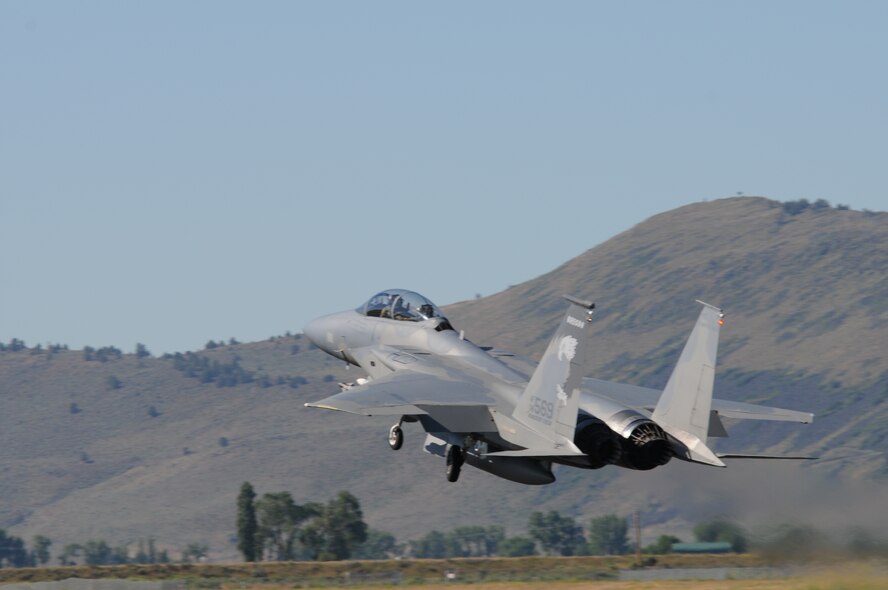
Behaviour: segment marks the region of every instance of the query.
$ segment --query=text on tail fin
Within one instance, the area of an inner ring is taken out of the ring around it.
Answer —
[[[513,418],[541,433],[573,440],[579,406],[580,386],[585,363],[587,330],[594,308],[594,303],[566,296],[570,305],[514,410]]]

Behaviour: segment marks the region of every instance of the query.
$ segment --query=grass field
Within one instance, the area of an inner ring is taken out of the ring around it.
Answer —
[[[844,570],[810,574],[798,578],[754,580],[706,580],[621,581],[609,580],[585,581],[535,582],[451,583],[427,584],[413,587],[425,590],[629,590],[884,590],[888,587],[888,572],[878,573],[866,567],[857,567]],[[293,586],[260,585],[246,586],[235,584],[224,584],[221,590],[292,590]],[[329,586],[324,590],[380,590],[380,585]]]
[[[73,577],[91,579],[179,580],[188,588],[196,590],[288,590],[306,588],[369,590],[391,587],[421,588],[425,590],[578,590],[583,587],[598,590],[632,590],[636,589],[679,590],[749,589],[754,590],[888,590],[888,563],[882,561],[847,563],[838,560],[808,564],[803,569],[787,570],[801,572],[782,579],[619,581],[619,572],[634,567],[631,556],[558,558],[550,557],[471,559],[323,562],[267,562],[257,563],[94,566],[0,569],[0,584],[62,580]],[[662,556],[654,567],[645,567],[645,571],[705,568],[750,568],[770,565],[760,555],[682,555]],[[454,578],[447,582],[448,574]]]
[[[0,582],[31,582],[61,580],[72,577],[87,578],[179,579],[201,580],[205,586],[219,587],[226,583],[257,583],[295,586],[312,585],[335,586],[342,583],[389,582],[396,580],[408,584],[434,583],[444,579],[448,572],[454,573],[460,581],[475,583],[486,582],[572,580],[615,577],[618,570],[633,568],[634,556],[618,556],[427,559],[317,562],[283,562],[131,565],[107,566],[75,566],[32,568],[0,568]],[[658,556],[657,566],[673,568],[753,567],[768,565],[762,557],[754,554],[728,554],[724,555],[672,555]]]

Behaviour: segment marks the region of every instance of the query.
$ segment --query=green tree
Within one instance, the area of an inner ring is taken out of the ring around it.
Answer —
[[[76,565],[81,553],[83,549],[82,545],[76,543],[66,544],[58,558],[60,565],[65,566],[72,565]]]
[[[660,535],[654,543],[644,547],[643,552],[649,554],[668,554],[672,552],[672,545],[682,541],[677,537],[669,535]]]
[[[128,563],[129,559],[126,547],[121,547],[113,548],[105,541],[100,539],[98,540],[89,540],[83,546],[83,554],[84,562],[88,565],[102,565],[121,564]]]
[[[12,338],[7,348],[10,352],[16,352],[27,349],[27,347],[24,341],[17,338]]]
[[[183,563],[200,562],[201,559],[205,558],[208,554],[209,549],[207,544],[197,542],[188,544],[185,549],[181,553]]]
[[[238,549],[242,554],[245,561],[255,562],[259,556],[257,537],[258,527],[254,502],[256,495],[252,485],[248,482],[243,482],[237,501],[237,525]]]
[[[418,558],[424,558],[439,559],[448,557],[448,545],[446,536],[441,531],[433,530],[418,540],[411,542],[411,546],[413,555]]]
[[[255,507],[258,524],[259,553],[263,553],[266,549],[274,553],[274,559],[279,561],[296,559],[295,545],[299,537],[302,523],[318,513],[315,505],[302,506],[295,504],[290,492],[266,493],[256,502]]]
[[[395,537],[391,533],[370,528],[367,532],[367,537],[365,541],[355,548],[352,556],[354,559],[373,560],[379,560],[390,559],[400,555],[400,547],[397,542]]]
[[[156,549],[155,541],[153,538],[149,538],[147,544],[147,555],[149,563],[157,563],[158,559],[158,555]]]
[[[149,564],[149,559],[148,554],[145,550],[145,545],[143,540],[139,539],[137,543],[137,549],[136,554],[133,559],[133,562],[139,564]]]
[[[503,528],[499,526],[486,527],[475,525],[458,527],[447,534],[448,557],[477,557],[490,556],[496,554],[498,545],[505,537]]]
[[[348,559],[355,548],[367,540],[367,525],[364,523],[359,501],[350,492],[342,491],[325,506],[312,506],[319,514],[303,529],[302,540],[313,559],[324,560],[339,560]]]
[[[737,524],[724,519],[717,519],[707,522],[701,523],[694,527],[693,532],[698,542],[726,542],[731,544],[734,552],[741,553],[747,552],[748,542],[745,530]]]
[[[103,540],[89,540],[82,546],[84,562],[88,565],[107,565],[112,563],[112,556],[113,552],[110,546]]]
[[[506,557],[515,557],[530,556],[536,553],[535,541],[529,537],[523,536],[515,536],[503,540],[498,547],[497,554]]]
[[[552,555],[559,555],[566,556],[577,555],[585,552],[585,540],[582,527],[576,523],[572,517],[562,516],[554,510],[547,513],[537,512],[532,513],[529,519],[528,530],[530,537],[534,539],[545,553]]]
[[[131,561],[128,552],[128,547],[124,545],[119,545],[111,550],[111,552],[108,564],[119,565],[131,563]]]
[[[25,543],[21,538],[7,534],[5,530],[0,529],[0,567],[8,566],[9,567],[23,567],[31,565],[31,561],[30,556],[25,547]]]
[[[52,543],[51,539],[42,535],[37,535],[33,537],[31,545],[35,563],[41,565],[47,564],[50,560],[50,547]]]
[[[151,356],[150,352],[145,345],[141,343],[137,343],[135,350],[135,355],[140,359]]]
[[[807,199],[802,198],[796,201],[787,201],[782,204],[782,208],[784,212],[790,215],[797,215],[801,213],[805,210],[809,208],[810,204]]]
[[[589,548],[591,553],[597,555],[617,555],[626,553],[628,549],[627,531],[628,527],[626,519],[613,514],[595,518],[590,521],[589,540]]]

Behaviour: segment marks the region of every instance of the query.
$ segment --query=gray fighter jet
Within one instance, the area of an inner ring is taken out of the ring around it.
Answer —
[[[342,392],[306,406],[370,416],[384,415],[398,418],[389,431],[389,446],[396,451],[403,443],[402,423],[418,422],[426,432],[425,451],[445,458],[447,480],[457,481],[463,463],[522,484],[546,484],[555,481],[551,466],[555,463],[591,470],[610,465],[645,471],[668,463],[672,458],[724,468],[724,458],[799,458],[716,453],[707,446],[707,438],[728,436],[720,418],[812,422],[813,414],[712,398],[718,338],[724,315],[720,309],[703,302],[699,318],[663,391],[583,377],[586,350],[595,304],[565,295],[568,307],[539,363],[500,350],[477,346],[456,331],[437,306],[416,292],[396,289],[378,293],[358,308],[318,318],[305,326],[305,335],[320,349],[366,371],[368,377],[340,385]]]

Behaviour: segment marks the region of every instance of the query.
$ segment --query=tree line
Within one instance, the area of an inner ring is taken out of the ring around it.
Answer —
[[[173,367],[187,377],[196,379],[205,384],[214,383],[218,387],[233,387],[243,384],[249,384],[254,383],[260,387],[265,388],[280,385],[286,385],[295,389],[309,382],[306,378],[299,376],[279,376],[275,378],[248,370],[240,365],[240,358],[236,355],[229,362],[221,362],[196,353],[187,352],[183,353],[167,354],[160,358],[173,361]]]
[[[804,198],[796,200],[783,202],[781,206],[784,212],[792,216],[797,215],[806,210],[818,211],[831,208],[831,204],[826,200],[821,198],[811,202]],[[849,210],[850,206],[841,204],[837,204],[835,208],[838,210]]]
[[[4,529],[0,529],[0,567],[33,567],[47,564],[50,558],[49,549],[52,541],[41,535],[33,537],[30,549],[22,538],[7,534]]]
[[[553,511],[531,513],[526,533],[509,537],[501,526],[460,526],[446,532],[434,530],[415,540],[400,544],[391,533],[370,528],[364,523],[359,501],[348,492],[341,492],[327,503],[296,504],[288,492],[267,493],[257,500],[251,485],[245,483],[238,498],[238,546],[247,561],[373,559],[407,558],[514,557],[537,555],[617,555],[634,550],[627,538],[628,520],[612,514],[591,519],[586,530],[576,520]],[[772,559],[804,561],[831,555],[855,557],[888,557],[888,539],[877,537],[864,529],[849,529],[844,536],[824,532],[808,525],[781,524],[757,535],[753,548]],[[154,539],[148,538],[135,544],[112,546],[100,539],[65,545],[56,557],[59,565],[160,564],[174,562],[167,550],[157,550]],[[0,567],[30,567],[50,565],[52,540],[42,535],[35,536],[29,545],[22,539],[0,529]],[[698,524],[692,531],[697,542],[726,542],[737,552],[745,552],[751,544],[743,527],[725,519],[715,519]],[[200,562],[210,554],[208,544],[189,543],[181,550],[178,563]],[[644,554],[670,554],[673,545],[681,540],[671,535],[662,535],[653,543],[641,549]]]
[[[70,543],[63,546],[57,557],[57,563],[62,566],[83,565],[159,564],[169,563],[173,561],[166,549],[158,550],[153,537],[146,540],[139,540],[134,549],[127,545],[112,546],[103,539],[91,539],[81,543]],[[34,536],[29,547],[22,538],[8,534],[4,529],[0,529],[0,567],[33,567],[49,565],[52,557],[51,552],[53,541],[48,537],[41,535]],[[208,544],[199,542],[187,545],[180,553],[179,563],[189,563],[199,561],[208,555]]]
[[[237,526],[238,548],[246,561],[311,559],[309,560],[336,560],[349,559],[358,548],[371,538],[358,500],[350,492],[343,491],[326,503],[310,502],[300,505],[296,504],[289,492],[284,491],[265,494],[257,500],[255,490],[249,482],[244,482],[241,487],[237,503]],[[385,533],[375,532],[373,536],[377,542]]]
[[[52,354],[69,350],[68,345],[49,343],[45,348],[40,343],[31,348],[28,347],[24,340],[13,338],[7,343],[0,342],[0,352],[11,352],[30,351],[31,354],[41,354],[45,353]]]
[[[13,352],[28,351],[32,354],[54,354],[69,350],[69,346],[65,344],[47,344],[45,348],[42,344],[38,344],[33,347],[28,347],[24,340],[13,338],[7,343],[0,342],[0,352]],[[91,361],[107,362],[111,360],[120,360],[124,354],[122,350],[114,346],[108,346],[97,348],[90,346],[85,346],[82,352],[84,360]],[[144,344],[137,343],[133,354],[139,359],[152,356]]]
[[[281,375],[274,377],[245,369],[240,363],[240,358],[236,354],[229,362],[221,362],[193,352],[178,353],[164,354],[159,358],[172,362],[175,369],[187,377],[199,380],[203,384],[213,383],[218,387],[234,387],[244,384],[255,384],[263,388],[285,385],[295,389],[310,382],[303,376]],[[53,354],[69,350],[67,345],[50,344],[45,348],[39,344],[30,349],[22,339],[13,338],[7,343],[0,342],[0,352],[13,352],[28,351],[32,354]],[[125,354],[121,349],[111,346],[96,348],[86,345],[82,351],[83,360],[105,363],[123,358]],[[152,356],[145,344],[137,343],[133,355],[140,360]],[[115,375],[107,379],[107,387],[112,390],[119,389],[124,385]],[[210,350],[224,346],[224,342],[211,341],[206,344],[205,349]],[[290,354],[297,354],[300,349],[299,344],[292,344]],[[228,345],[240,344],[233,337]]]
[[[612,514],[592,518],[586,528],[573,518],[555,511],[531,513],[525,534],[509,537],[502,526],[460,526],[446,532],[432,530],[421,538],[400,544],[391,533],[370,529],[364,522],[358,499],[344,490],[326,504],[311,502],[297,505],[289,492],[266,493],[258,499],[252,484],[243,482],[237,501],[237,528],[238,548],[246,561],[279,560],[305,560],[380,559],[399,557],[434,558],[549,555],[558,556],[589,555],[621,555],[635,550],[628,539],[628,519]],[[698,541],[730,543],[734,551],[743,552],[747,549],[746,535],[742,528],[726,520],[715,520],[698,525],[693,531]],[[653,554],[669,553],[680,538],[664,535],[642,551]]]
[[[434,530],[417,540],[409,543],[409,551],[414,557],[423,558],[479,557],[499,556],[512,557],[539,555],[566,556],[585,555],[617,555],[629,552],[626,519],[615,515],[607,515],[591,519],[587,530],[574,519],[553,510],[548,512],[534,512],[529,516],[526,534],[508,537],[501,526],[462,526],[447,532]]]

